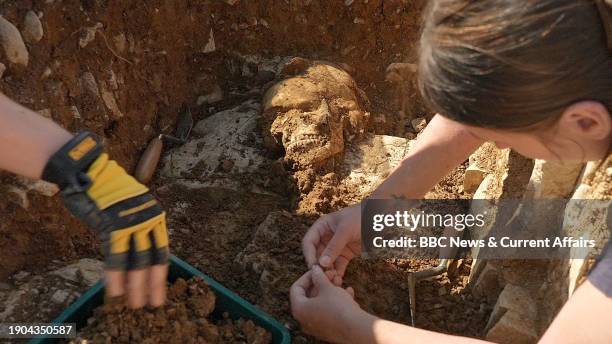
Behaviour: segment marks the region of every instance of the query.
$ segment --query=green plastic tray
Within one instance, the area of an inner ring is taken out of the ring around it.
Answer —
[[[211,278],[184,261],[171,255],[169,268],[168,279],[171,283],[180,278],[186,279],[196,276],[203,278],[209,285],[216,295],[216,306],[212,316],[220,318],[223,312],[227,312],[232,319],[244,318],[250,320],[269,331],[275,344],[290,344],[290,335],[287,329],[273,318],[255,306],[240,297]],[[92,316],[94,309],[102,304],[104,300],[104,286],[103,281],[99,281],[56,318],[52,323],[76,323],[78,329],[85,326],[88,318]],[[44,338],[38,337],[28,343],[33,344],[46,344],[55,343],[62,339]]]

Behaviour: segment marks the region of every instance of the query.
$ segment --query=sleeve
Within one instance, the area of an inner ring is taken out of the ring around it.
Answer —
[[[596,264],[591,271],[588,278],[593,285],[607,296],[612,298],[612,239],[607,244],[599,258],[597,260]]]

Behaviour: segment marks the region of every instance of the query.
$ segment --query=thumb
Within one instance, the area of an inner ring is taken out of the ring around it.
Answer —
[[[320,289],[324,287],[332,285],[331,282],[325,273],[321,268],[320,266],[316,265],[312,267],[312,279],[313,283],[316,287]]]
[[[347,243],[346,234],[345,236],[341,230],[340,232],[336,232],[323,251],[319,260],[319,264],[324,267],[329,268],[333,267],[333,263],[337,258],[345,247]]]

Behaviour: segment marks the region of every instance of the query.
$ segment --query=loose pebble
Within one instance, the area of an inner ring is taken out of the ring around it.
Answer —
[[[10,22],[0,15],[0,40],[6,57],[11,63],[21,65],[25,67],[28,66],[29,54],[21,35],[18,29]]]
[[[222,100],[223,98],[223,92],[219,86],[215,84],[214,90],[209,93],[205,95],[199,96],[196,102],[198,106],[205,104],[213,104],[218,102]]]
[[[30,274],[29,272],[25,271],[21,271],[17,273],[11,278],[16,281],[20,281],[20,282],[26,279]]]
[[[45,79],[49,77],[50,75],[51,77],[52,71],[50,67],[46,67],[42,74],[41,75],[41,79]]]
[[[25,16],[24,21],[22,34],[25,41],[29,43],[36,43],[40,41],[44,35],[43,28],[42,24],[37,14],[33,11],[28,11]]]
[[[100,91],[99,93],[99,88],[95,79],[95,78],[92,73],[88,72],[84,72],[81,77],[80,80],[83,86],[90,94],[96,96],[94,97],[99,97]]]
[[[30,204],[27,194],[27,190],[22,188],[10,185],[6,191],[6,195],[9,201],[14,203],[18,205],[24,209],[28,209]]]
[[[126,37],[124,33],[121,33],[113,37],[114,46],[117,51],[117,53],[121,54],[126,51],[127,45],[127,41]]]
[[[109,109],[116,119],[120,118],[124,116],[119,107],[112,92],[103,87],[102,86],[101,92],[101,96],[107,108]]]
[[[62,290],[58,290],[51,296],[51,300],[56,303],[60,304],[65,302],[68,298],[70,295],[68,291]]]
[[[97,31],[103,27],[103,25],[99,22],[94,25],[90,27],[85,28],[82,32],[81,36],[79,39],[79,45],[82,49],[83,48],[85,47],[95,39]]]
[[[204,53],[210,53],[216,51],[216,48],[214,36],[212,28],[211,28],[209,32],[209,39],[203,50]]]
[[[421,117],[418,117],[411,120],[411,125],[416,132],[420,132],[425,128],[427,124],[426,119]]]

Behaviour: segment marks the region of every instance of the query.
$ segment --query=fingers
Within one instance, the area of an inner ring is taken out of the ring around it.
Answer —
[[[147,302],[148,288],[147,284],[148,276],[148,269],[139,269],[137,270],[132,270],[127,272],[127,290],[128,306],[131,308],[140,308],[144,306]]]
[[[345,273],[350,260],[345,257],[341,255],[336,260],[334,265],[337,272],[340,277],[343,277]]]
[[[302,248],[305,259],[308,267],[310,268],[317,263],[317,258],[318,256],[317,251],[317,247],[320,242],[321,238],[320,233],[320,227],[323,226],[322,221],[318,219],[311,227],[307,232],[302,240]]]
[[[293,311],[294,306],[300,304],[308,299],[307,295],[307,291],[311,288],[312,284],[312,272],[308,271],[303,275],[291,286],[290,291],[290,300],[292,307]]]
[[[342,286],[343,280],[340,276],[336,274],[332,280],[331,280],[334,285],[339,287]]]
[[[167,286],[167,282],[168,264],[162,265],[155,265],[150,268],[149,281],[148,285],[150,290],[149,301],[149,305],[153,307],[158,307],[163,305],[165,301],[166,297]]]
[[[333,280],[337,275],[337,274],[335,270],[328,270],[324,271],[325,274],[328,279],[328,280],[333,281]]]
[[[164,304],[166,298],[167,286],[166,282],[167,280],[168,264],[163,265],[155,265],[148,269],[143,269],[126,272],[119,270],[105,270],[105,282],[106,296],[112,298],[121,296],[127,293],[128,303],[130,308],[142,308],[146,303],[153,307],[158,307]]]
[[[355,297],[355,293],[353,288],[352,287],[348,287],[345,289],[350,296],[354,299]]]
[[[334,235],[328,243],[319,260],[320,265],[326,268],[331,268],[333,263],[343,250],[347,243],[347,239],[345,234],[341,231],[334,233]]]
[[[330,281],[336,286],[341,286],[343,281],[342,277],[338,275],[337,271],[332,269],[333,270],[327,270],[324,272],[329,281]]]
[[[326,274],[319,265],[314,265],[311,270],[312,272],[312,284],[319,289],[332,285],[332,283]]]
[[[124,271],[118,270],[105,270],[105,282],[106,296],[112,298],[121,296],[126,293],[125,288],[125,275]]]

